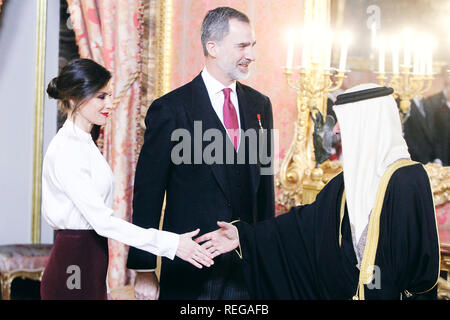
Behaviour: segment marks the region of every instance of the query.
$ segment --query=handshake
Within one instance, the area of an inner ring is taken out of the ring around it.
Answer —
[[[200,228],[188,233],[181,234],[176,254],[176,256],[200,269],[204,266],[209,267],[214,264],[213,259],[219,255],[231,251],[239,246],[239,240],[237,228],[230,223],[222,222],[218,221],[217,225],[221,228],[193,239],[200,232]],[[159,298],[159,281],[154,272],[138,272],[136,276],[135,285],[135,297],[140,300],[154,300]]]
[[[235,249],[239,246],[239,240],[237,228],[230,223],[218,221],[217,224],[220,228],[197,238],[193,239],[200,231],[200,229],[187,233],[181,234],[176,256],[190,263],[198,268],[202,268],[204,266],[209,267],[214,264],[213,259],[217,256],[224,253],[229,252]]]

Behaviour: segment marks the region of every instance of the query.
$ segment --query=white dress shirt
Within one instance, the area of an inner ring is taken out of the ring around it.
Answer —
[[[225,88],[231,88],[230,99],[235,108],[238,120],[239,129],[241,129],[240,117],[238,100],[236,90],[236,81],[234,81],[227,87],[225,86],[211,75],[207,70],[205,66],[201,74],[207,90],[213,108],[225,129],[227,132],[224,122],[223,116],[224,94],[222,91]],[[238,146],[239,148],[239,141]]]
[[[425,101],[422,99],[413,99],[417,107],[417,108],[422,116],[423,116],[425,119],[426,115],[423,102]]]
[[[443,91],[444,96],[446,100],[446,103],[449,109],[450,109],[450,102],[447,98],[448,94],[448,90],[450,90],[448,88],[444,88]]]
[[[94,229],[99,235],[116,240],[130,246],[147,251],[153,254],[173,259],[177,250],[180,236],[174,233],[155,229],[144,229],[115,216],[112,209],[113,199],[113,173],[89,134],[78,127],[68,119],[52,140],[45,155],[43,163],[42,186],[42,210],[43,216],[53,229]]]

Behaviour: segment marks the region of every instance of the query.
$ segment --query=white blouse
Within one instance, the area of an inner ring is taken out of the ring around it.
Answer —
[[[177,250],[180,236],[174,233],[155,229],[144,229],[122,219],[115,217],[112,209],[113,199],[113,174],[108,164],[93,141],[90,134],[78,127],[68,119],[52,140],[47,150],[43,163],[42,186],[42,212],[45,219],[53,229],[93,229],[100,235],[146,251],[159,256],[163,256],[173,259]]]

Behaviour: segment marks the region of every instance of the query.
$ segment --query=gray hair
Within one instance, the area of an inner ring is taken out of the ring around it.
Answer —
[[[201,40],[205,57],[209,55],[206,47],[206,43],[211,40],[216,41],[220,41],[228,34],[229,30],[229,19],[236,19],[242,22],[250,23],[249,18],[243,13],[239,11],[229,7],[219,7],[209,11],[206,15],[203,21],[201,29]]]

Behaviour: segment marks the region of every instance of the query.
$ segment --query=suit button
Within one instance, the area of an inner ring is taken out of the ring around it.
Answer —
[[[229,207],[231,207],[231,203],[228,202],[227,205]]]

